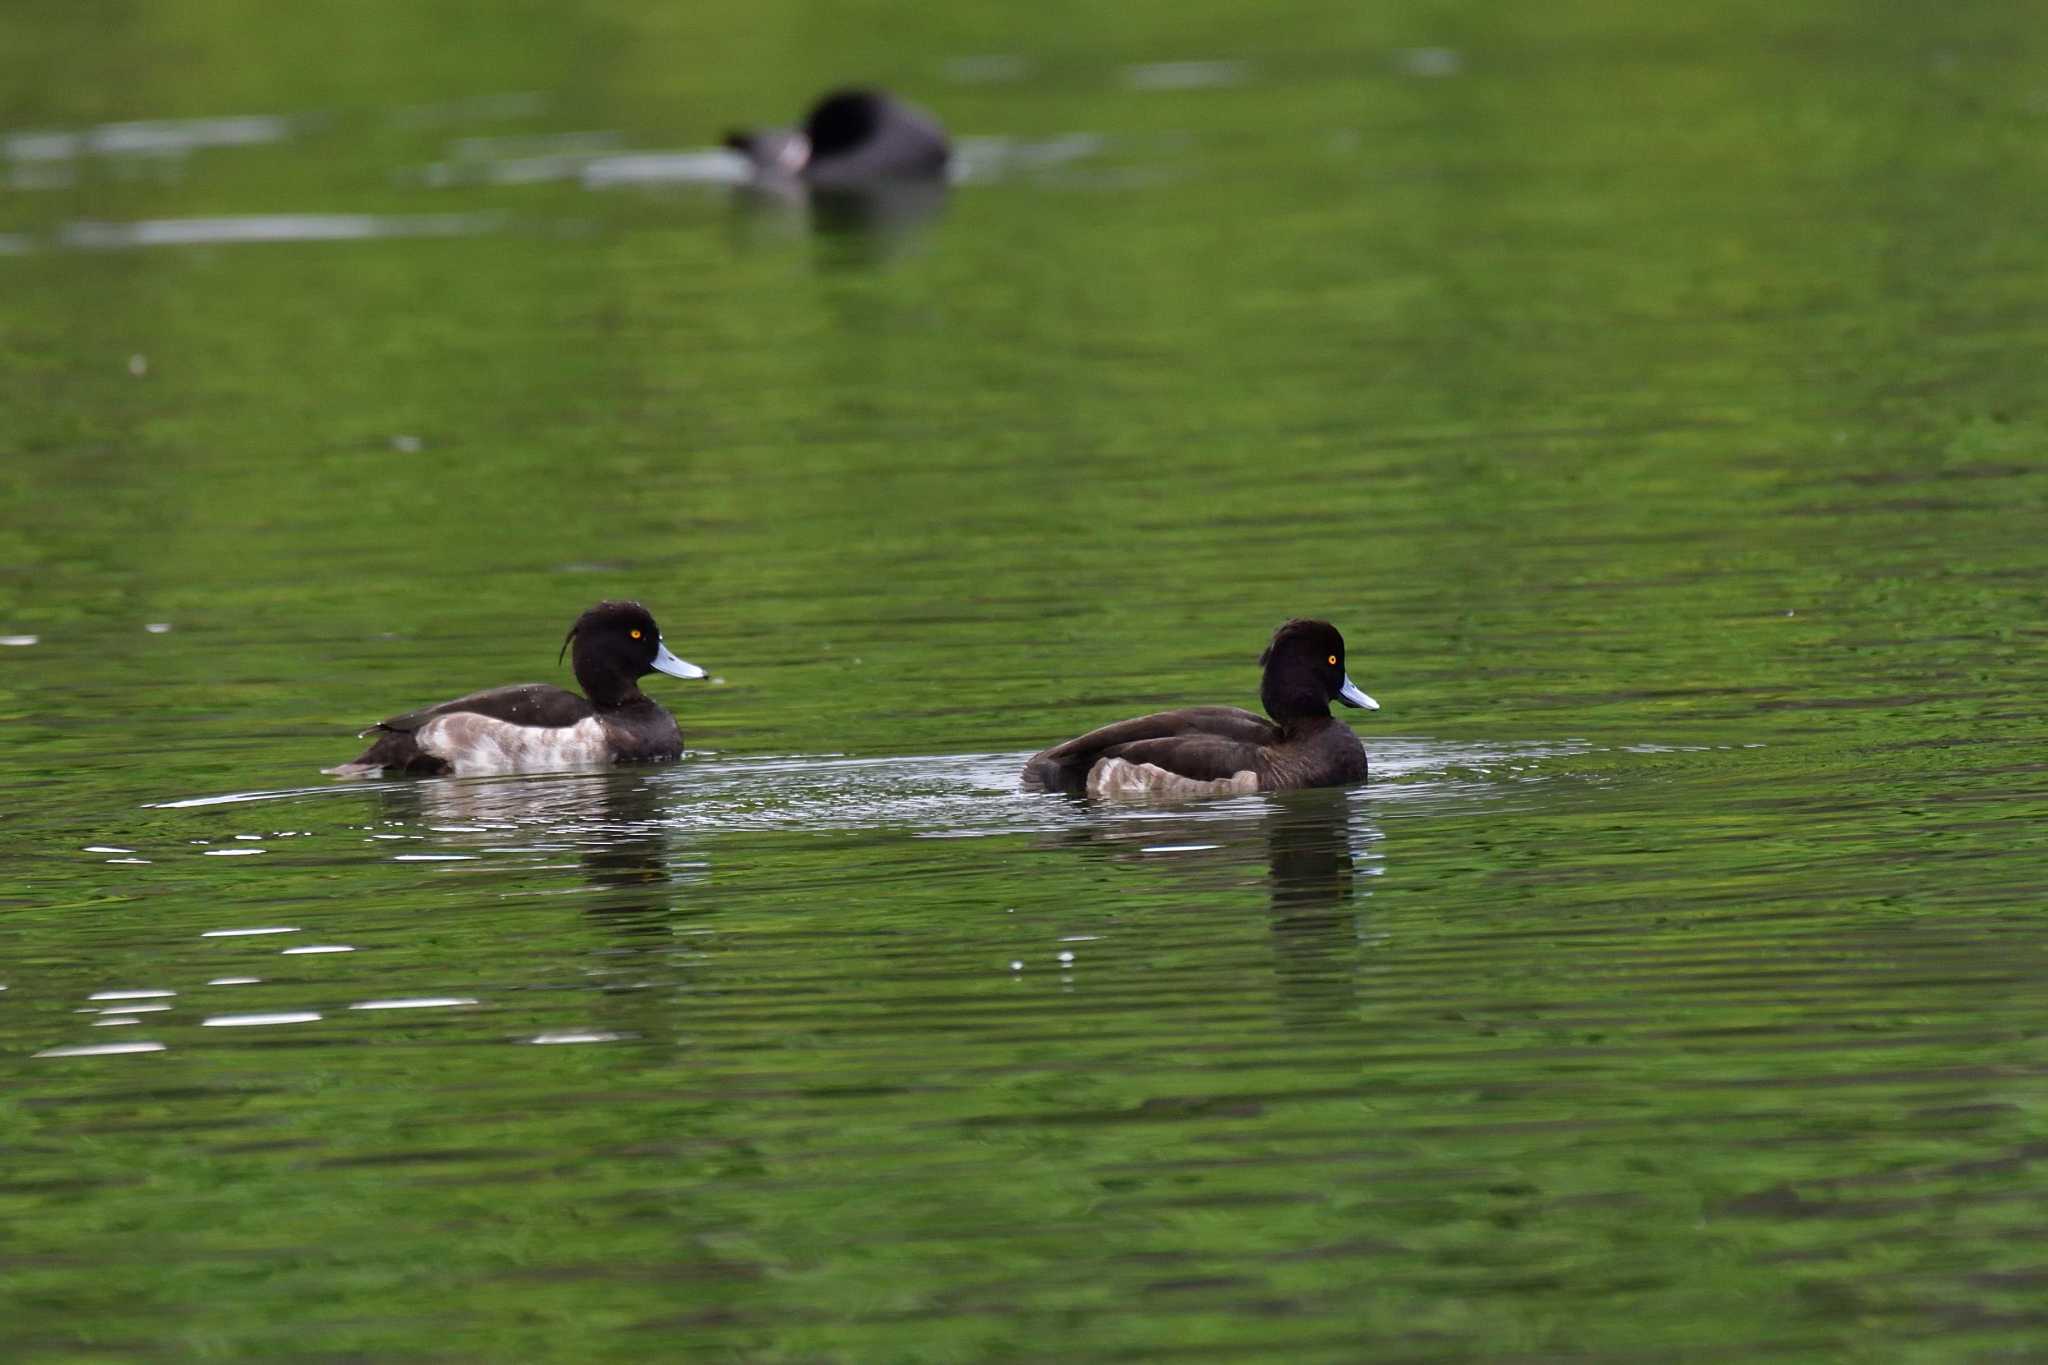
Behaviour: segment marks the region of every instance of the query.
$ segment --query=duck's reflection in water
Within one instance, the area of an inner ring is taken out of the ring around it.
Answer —
[[[1268,861],[1272,936],[1277,970],[1289,1000],[1295,1004],[1325,1002],[1346,1013],[1354,1006],[1362,923],[1353,899],[1360,898],[1360,870],[1353,850],[1352,803],[1343,790],[1317,790],[1285,794],[1264,822]]]
[[[1315,789],[1233,801],[1226,807],[1190,807],[1186,816],[1146,811],[1138,819],[1117,819],[1129,809],[1099,805],[1104,820],[1051,837],[1054,844],[1105,849],[1119,861],[1137,862],[1204,889],[1242,885],[1246,856],[1262,856],[1267,868],[1268,928],[1275,969],[1290,1021],[1321,1023],[1353,1015],[1358,1005],[1358,979],[1367,932],[1360,903],[1370,892],[1363,880],[1379,871],[1381,831],[1364,816],[1365,806],[1347,789]]]
[[[580,847],[579,856],[592,896],[584,904],[590,913],[609,917],[621,931],[666,935],[665,919],[676,906],[674,869],[670,866],[667,838],[660,821],[657,797],[643,775],[617,773],[604,775],[600,804],[603,817]]]
[[[533,941],[561,945],[558,962],[537,968],[543,977],[590,993],[564,993],[528,1042],[583,1043],[660,1040],[673,1034],[676,1022],[670,986],[681,980],[702,981],[710,937],[690,920],[708,910],[689,890],[706,876],[706,865],[674,850],[659,796],[645,770],[621,769],[492,779],[427,779],[384,790],[386,819],[431,841],[429,847],[477,851],[515,877],[502,894],[542,896],[539,905],[561,905],[558,870],[572,857],[584,883],[573,901],[590,933],[569,933],[566,921],[554,922]]]
[[[682,908],[677,892],[704,865],[674,857],[657,795],[644,771],[608,770],[599,772],[552,774],[542,777],[477,780],[432,779],[386,788],[382,794],[386,819],[431,835],[436,843],[553,856],[573,853],[580,863],[590,893],[580,904],[591,914],[605,917],[618,932],[668,936],[668,920]]]
[[[905,180],[841,186],[815,186],[792,181],[756,181],[737,186],[733,194],[735,239],[746,247],[799,238],[808,230],[820,244],[819,262],[826,266],[877,264],[909,250],[945,211],[951,189],[944,180]]]

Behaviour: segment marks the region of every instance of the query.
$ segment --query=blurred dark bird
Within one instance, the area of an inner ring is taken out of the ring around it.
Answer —
[[[881,90],[843,89],[827,94],[814,105],[800,127],[729,132],[724,144],[748,158],[760,178],[799,181],[816,188],[853,188],[885,181],[939,180],[945,176],[952,154],[946,133],[933,116]]]

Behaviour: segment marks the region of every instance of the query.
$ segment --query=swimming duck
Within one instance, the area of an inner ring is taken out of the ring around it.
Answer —
[[[597,764],[678,758],[682,751],[681,733],[671,713],[640,692],[637,679],[655,671],[686,679],[704,678],[706,671],[670,653],[651,614],[636,601],[604,601],[581,613],[564,639],[563,653],[573,648],[573,670],[584,696],[547,684],[532,683],[490,689],[393,717],[360,733],[375,740],[356,760],[324,771],[331,775],[355,777],[392,773],[462,775],[544,770]]]
[[[1351,683],[1346,671],[1344,641],[1337,629],[1325,621],[1297,618],[1279,627],[1262,656],[1261,702],[1270,719],[1235,707],[1205,706],[1162,712],[1105,726],[1032,756],[1021,775],[1026,787],[1098,797],[1194,797],[1341,785],[1365,780],[1368,774],[1367,753],[1354,731],[1328,713],[1333,699],[1355,708],[1378,710],[1378,703]]]
[[[842,89],[827,94],[810,109],[801,128],[736,131],[727,135],[725,145],[747,157],[762,178],[795,178],[815,187],[850,187],[881,180],[943,177],[950,159],[950,145],[943,129],[932,116],[880,90]]]

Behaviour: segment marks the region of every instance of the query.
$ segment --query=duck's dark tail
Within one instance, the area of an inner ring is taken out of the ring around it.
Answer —
[[[1021,776],[1021,782],[1025,789],[1056,793],[1079,794],[1085,791],[1088,763],[1082,763],[1077,771],[1072,763],[1063,763],[1055,756],[1056,750],[1046,750],[1035,755],[1025,763]]]
[[[446,760],[419,750],[415,733],[409,730],[391,730],[380,725],[362,733],[376,736],[374,742],[356,760],[323,770],[323,774],[350,778],[383,776],[387,774],[444,775],[453,770]]]

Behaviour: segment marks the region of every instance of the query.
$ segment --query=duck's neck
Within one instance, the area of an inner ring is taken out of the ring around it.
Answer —
[[[579,667],[576,672],[577,680],[588,700],[600,710],[613,710],[650,702],[637,686],[637,679],[616,670],[594,667],[587,668]]]
[[[1319,688],[1292,686],[1270,673],[1262,680],[1261,703],[1268,716],[1288,732],[1330,721],[1329,701]]]
[[[1326,709],[1320,713],[1304,715],[1300,714],[1273,717],[1286,737],[1298,737],[1313,734],[1339,723]]]

